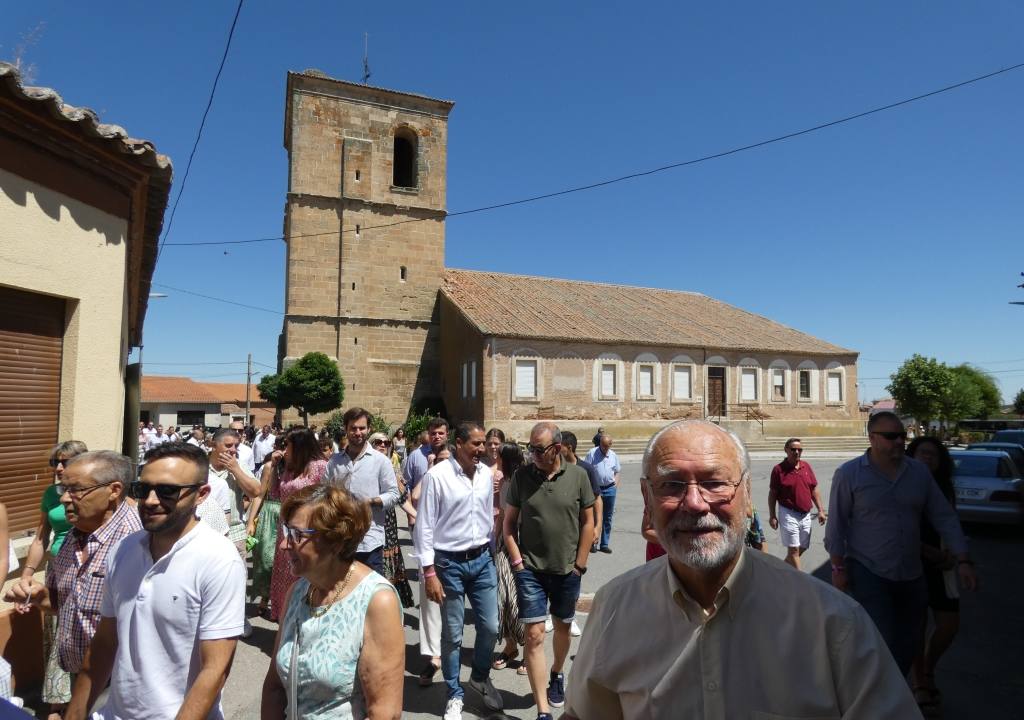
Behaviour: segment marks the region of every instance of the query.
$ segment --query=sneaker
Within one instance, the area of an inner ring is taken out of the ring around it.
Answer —
[[[496,712],[502,710],[503,706],[503,700],[500,694],[493,685],[489,677],[481,681],[470,678],[469,683],[469,687],[480,695],[482,699],[484,707],[491,712]]]
[[[600,547],[596,544],[592,544],[590,553],[595,553],[599,552]]]
[[[429,687],[433,682],[434,677],[440,669],[439,665],[435,665],[429,659],[418,677],[418,682],[421,687]]]
[[[612,554],[612,550],[610,546],[608,546],[600,548],[600,552],[607,554]]]
[[[463,708],[463,699],[458,697],[454,698],[450,698],[447,702],[442,720],[462,720],[463,716],[462,712]]]
[[[571,621],[570,634],[573,637],[580,637],[582,633],[580,628],[575,620]]]
[[[550,679],[547,689],[547,697],[549,704],[553,707],[559,708],[563,706],[565,701],[564,678],[564,674],[551,672]]]
[[[553,720],[553,715],[548,713],[541,713],[537,715],[537,720]]]
[[[553,624],[552,620],[550,616],[548,616],[545,621],[545,633],[549,633],[553,631]]]

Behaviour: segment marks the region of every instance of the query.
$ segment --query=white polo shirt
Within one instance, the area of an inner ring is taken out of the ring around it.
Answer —
[[[234,545],[201,521],[154,564],[149,545],[150,534],[144,530],[127,536],[109,556],[100,615],[116,619],[118,642],[107,705],[92,716],[98,720],[169,720],[175,717],[200,668],[200,641],[241,636],[244,626],[246,570]],[[208,720],[223,720],[219,696],[208,716]]]

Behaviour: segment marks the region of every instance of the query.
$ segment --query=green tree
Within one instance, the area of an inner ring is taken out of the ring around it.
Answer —
[[[910,359],[906,360],[891,377],[891,383],[886,387],[893,397],[900,412],[905,415],[911,415],[919,422],[926,425],[930,420],[942,417],[943,413],[942,403],[953,378],[950,368],[934,359],[915,354]]]
[[[1013,404],[1013,410],[1016,414],[1024,416],[1024,387],[1017,392],[1017,393],[1014,399]]]
[[[962,416],[962,418],[974,417],[983,419],[999,413],[1002,407],[1002,397],[996,381],[987,373],[971,365],[966,363],[950,368],[954,374],[965,379],[976,388],[978,399],[977,404],[970,414]]]
[[[337,366],[325,353],[313,352],[305,355],[280,374],[265,376],[258,385],[259,393],[279,409],[295,407],[303,417],[303,424],[308,425],[308,415],[327,412],[339,408],[344,400],[344,383]]]
[[[981,391],[969,372],[963,372],[963,366],[950,368],[950,381],[940,402],[940,417],[946,425],[956,425],[961,419],[979,417],[984,406]]]

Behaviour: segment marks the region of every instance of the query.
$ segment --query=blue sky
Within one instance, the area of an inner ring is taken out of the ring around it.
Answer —
[[[315,67],[341,79],[360,80],[364,32],[370,33],[371,84],[455,100],[449,128],[448,209],[453,212],[582,184],[757,142],[1023,62],[1024,5],[1017,3],[852,2],[620,3],[364,3],[247,0],[168,242],[258,238],[281,234],[286,176],[282,123],[286,71]],[[1020,169],[1024,164],[1024,69],[902,108],[753,151],[585,193],[447,221],[447,265],[699,291],[860,352],[861,400],[883,396],[888,374],[914,352],[951,363],[972,362],[995,373],[1008,403],[1024,382],[1024,307],[1007,304],[1023,298],[1024,245]],[[157,3],[8,2],[0,30],[0,58],[9,59],[23,34],[46,22],[26,59],[37,66],[35,83],[55,87],[69,103],[85,105],[171,156],[180,183],[234,11],[233,1]],[[282,317],[157,288],[169,297],[151,301],[145,331],[146,372],[242,382],[246,353],[273,367]],[[277,242],[163,250],[154,282],[282,312],[285,244]]]

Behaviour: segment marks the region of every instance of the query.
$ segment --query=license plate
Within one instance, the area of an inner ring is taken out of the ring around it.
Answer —
[[[958,499],[974,499],[984,497],[984,492],[982,489],[968,488],[956,488],[956,495]]]

